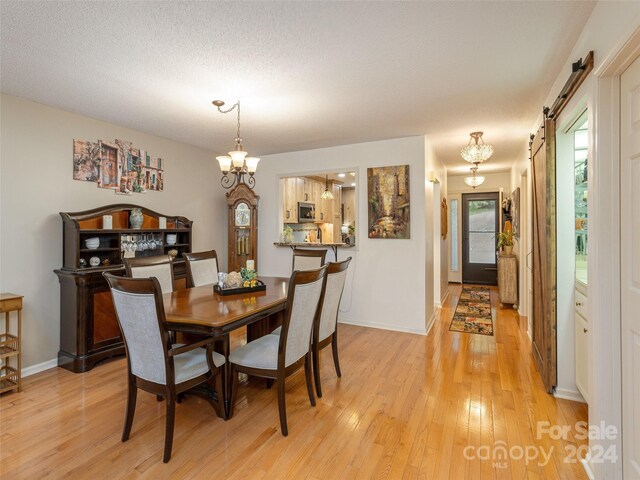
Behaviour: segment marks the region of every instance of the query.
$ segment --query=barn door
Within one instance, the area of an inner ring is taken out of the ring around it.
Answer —
[[[555,150],[555,121],[547,118],[533,139],[531,144],[533,217],[532,268],[533,293],[532,320],[532,349],[536,365],[540,373],[547,392],[552,393],[557,382],[556,355],[556,259]]]

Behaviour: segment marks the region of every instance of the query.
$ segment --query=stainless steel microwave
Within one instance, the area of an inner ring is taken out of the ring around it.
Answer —
[[[309,203],[298,202],[298,223],[313,222],[315,221],[315,216],[316,212],[315,208],[315,204]]]

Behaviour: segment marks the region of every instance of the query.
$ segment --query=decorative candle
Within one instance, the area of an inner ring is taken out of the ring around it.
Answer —
[[[246,266],[247,270],[255,270],[255,264],[254,260],[249,259],[248,261],[247,259]]]
[[[112,229],[112,216],[110,215],[103,215],[103,224],[102,228],[105,229]]]
[[[162,229],[166,229],[167,227],[167,221],[166,217],[161,217],[163,216],[159,217],[159,228]]]

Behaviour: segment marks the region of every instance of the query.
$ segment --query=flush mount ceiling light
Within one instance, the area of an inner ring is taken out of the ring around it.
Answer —
[[[228,189],[237,184],[243,183],[252,188],[256,185],[254,177],[260,159],[256,157],[247,157],[247,152],[243,151],[242,140],[240,133],[240,103],[239,99],[231,108],[224,110],[221,107],[225,105],[225,101],[215,100],[211,103],[218,108],[219,112],[225,114],[230,112],[237,108],[237,134],[235,139],[236,143],[234,150],[229,152],[227,156],[221,156],[215,157],[218,161],[223,175],[221,181],[223,188]],[[245,183],[244,177],[247,173],[249,176]],[[232,178],[229,173],[233,174]]]
[[[325,190],[321,195],[321,199],[327,200],[328,199],[332,199],[334,198],[333,194],[329,191],[328,186],[328,175],[326,175],[325,184]]]
[[[486,177],[482,176],[476,176],[476,173],[478,169],[477,163],[475,166],[471,168],[472,176],[468,176],[463,179],[466,184],[474,189],[484,183]]]
[[[462,148],[461,155],[463,159],[470,163],[477,164],[484,162],[492,156],[493,152],[493,148],[490,144],[485,144],[482,138],[483,132],[473,132],[469,135],[471,137],[467,146]]]

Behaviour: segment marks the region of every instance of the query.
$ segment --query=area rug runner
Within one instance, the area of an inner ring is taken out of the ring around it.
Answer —
[[[493,328],[490,298],[490,289],[479,287],[463,286],[462,290],[450,327],[450,331],[454,331],[486,335],[493,335]]]

